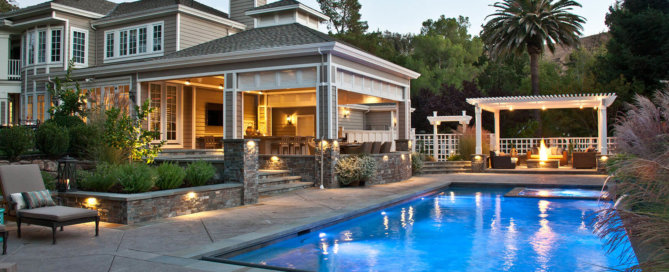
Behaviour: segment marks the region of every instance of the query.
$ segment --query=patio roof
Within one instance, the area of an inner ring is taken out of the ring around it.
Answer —
[[[592,94],[571,94],[549,95],[527,96],[494,97],[474,98],[465,99],[468,103],[475,106],[477,105],[484,110],[493,112],[503,110],[550,109],[583,108],[609,107],[615,100],[617,96],[613,93],[594,93]]]

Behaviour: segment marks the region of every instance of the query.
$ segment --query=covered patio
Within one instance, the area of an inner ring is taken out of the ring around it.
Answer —
[[[539,145],[544,145],[544,141],[523,141],[522,139],[502,141],[500,131],[500,111],[529,110],[570,109],[593,109],[597,111],[598,127],[595,141],[589,140],[584,143],[575,138],[564,141],[560,139],[549,141],[548,145],[552,144],[558,146],[563,150],[569,146],[578,146],[581,151],[583,147],[589,148],[588,144],[596,145],[596,152],[599,157],[609,155],[609,146],[610,140],[607,134],[607,109],[616,100],[616,95],[612,93],[602,93],[600,94],[578,94],[500,97],[472,98],[465,100],[475,107],[476,149],[477,155],[485,157],[489,154],[483,154],[482,123],[482,111],[492,112],[494,116],[494,133],[490,149],[495,151],[495,156],[499,156],[503,150],[516,149],[527,152],[528,168],[535,162],[538,168],[544,168],[551,163],[553,168],[560,166],[566,166],[566,151],[559,152],[560,154],[543,155],[535,158],[536,153],[530,157],[531,150]],[[557,164],[548,162],[558,160]]]

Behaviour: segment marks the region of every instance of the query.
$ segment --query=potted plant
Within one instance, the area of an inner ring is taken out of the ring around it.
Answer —
[[[376,168],[376,163],[373,158],[363,154],[359,155],[351,156],[340,159],[335,166],[335,172],[337,175],[338,179],[342,186],[364,186],[366,181],[370,179],[374,173]]]

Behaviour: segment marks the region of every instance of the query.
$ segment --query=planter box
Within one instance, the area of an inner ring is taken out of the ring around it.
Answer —
[[[242,185],[235,183],[220,184],[143,193],[133,194],[104,193],[96,192],[79,191],[60,193],[56,197],[61,205],[73,207],[80,207],[98,210],[102,221],[106,222],[124,224],[134,224],[158,219],[190,214],[200,212],[238,206],[242,205]]]

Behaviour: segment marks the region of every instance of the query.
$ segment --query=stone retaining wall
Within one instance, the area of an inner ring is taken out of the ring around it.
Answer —
[[[315,176],[316,170],[315,172],[316,163],[314,155],[259,155],[259,161],[260,169],[267,170],[290,170],[292,175],[303,177],[301,181],[318,183]]]
[[[242,184],[218,184],[205,186],[132,194],[103,193],[82,191],[59,193],[56,198],[61,206],[80,207],[98,210],[102,221],[123,224],[134,224],[158,219],[190,214],[200,212],[238,206],[242,205]]]
[[[58,162],[54,160],[44,159],[33,159],[31,160],[20,160],[15,162],[11,162],[7,160],[0,160],[0,165],[17,165],[34,164],[38,165],[41,171],[44,171],[49,172],[55,174],[57,171]]]
[[[374,154],[368,155],[376,161],[376,171],[371,180],[366,183],[366,185],[383,184],[398,182],[409,179],[412,175],[411,160],[410,152],[403,151],[401,152],[395,152],[383,154]],[[341,154],[341,158],[352,155]]]

